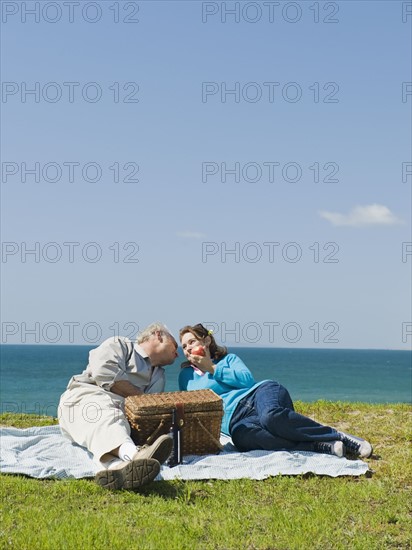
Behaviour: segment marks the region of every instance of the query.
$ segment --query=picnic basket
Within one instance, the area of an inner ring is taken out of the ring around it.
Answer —
[[[130,396],[125,399],[125,407],[126,415],[131,426],[131,437],[137,445],[152,444],[159,436],[170,432],[172,425],[173,410],[179,409],[179,417],[182,441],[182,455],[193,455],[215,454],[221,450],[220,439],[221,422],[223,415],[222,399],[210,389],[201,390],[155,393],[136,396]]]

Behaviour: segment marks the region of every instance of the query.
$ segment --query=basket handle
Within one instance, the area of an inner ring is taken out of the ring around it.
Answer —
[[[163,427],[165,426],[166,422],[163,418],[153,433],[147,438],[146,443],[146,444],[151,445],[157,438],[158,434],[162,431],[163,431]]]
[[[209,436],[212,440],[217,446],[220,450],[223,450],[223,447],[218,439],[215,438],[204,425],[199,418],[196,418],[196,420],[200,426]]]

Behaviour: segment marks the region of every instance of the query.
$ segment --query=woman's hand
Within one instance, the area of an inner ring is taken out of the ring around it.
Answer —
[[[207,372],[214,375],[215,369],[215,365],[211,359],[209,351],[207,347],[205,347],[205,355],[203,356],[195,354],[189,353],[187,357],[191,364],[193,365],[203,372]]]

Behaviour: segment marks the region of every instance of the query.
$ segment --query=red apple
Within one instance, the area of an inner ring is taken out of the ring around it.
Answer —
[[[201,356],[205,356],[205,350],[203,346],[197,346],[191,350],[191,354],[194,355]]]

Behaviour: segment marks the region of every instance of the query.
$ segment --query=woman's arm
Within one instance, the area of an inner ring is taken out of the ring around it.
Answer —
[[[181,368],[183,369],[180,371],[178,380],[179,384],[179,389],[182,391],[187,391],[187,389],[189,381],[193,379],[193,370],[190,366],[185,368]]]
[[[201,370],[209,373],[214,381],[234,389],[249,388],[256,384],[252,374],[248,368],[238,356],[234,354],[228,354],[216,364],[213,364],[213,370],[210,366],[211,361],[209,357],[195,356],[189,356],[193,360],[193,364]],[[182,382],[187,386],[190,379],[193,379],[193,369],[188,368],[181,371]],[[184,373],[190,371],[190,376]]]
[[[217,363],[213,377],[217,381],[236,388],[247,388],[251,387],[256,383],[251,372],[241,359],[236,354],[227,354],[222,360]]]

